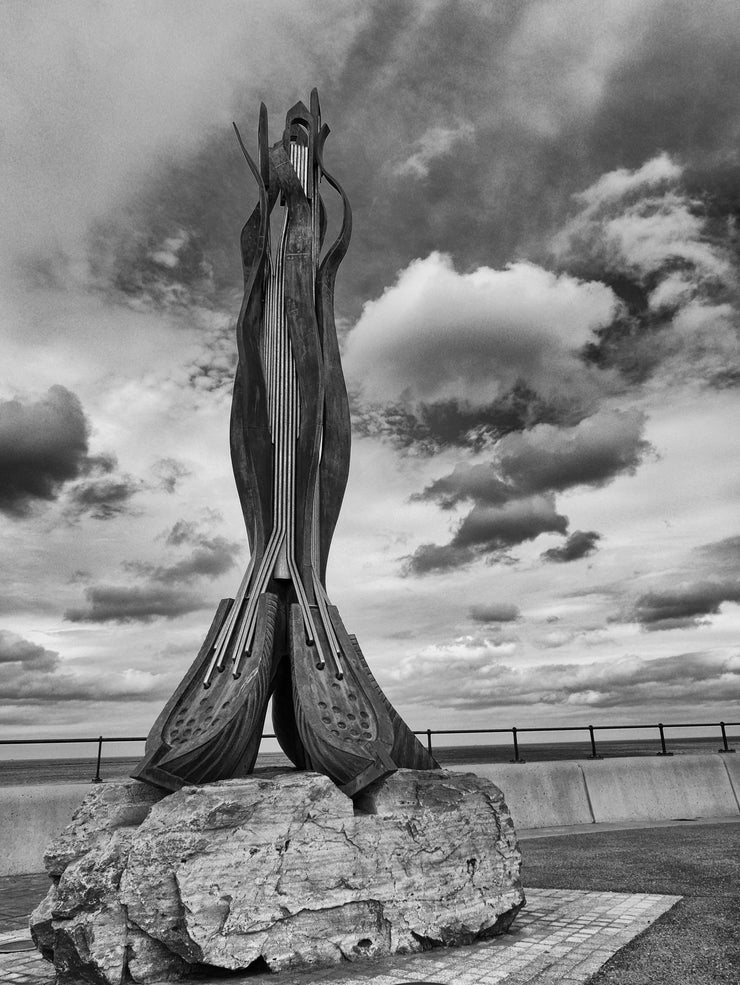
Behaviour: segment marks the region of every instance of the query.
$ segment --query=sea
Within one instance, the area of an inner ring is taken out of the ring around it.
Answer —
[[[92,782],[96,773],[96,755],[77,758],[0,759],[0,786]],[[513,759],[513,747],[510,743],[445,746],[434,746],[434,755],[441,766],[510,763]],[[575,761],[589,758],[591,750],[588,741],[548,743],[519,741],[519,758],[526,762]],[[600,757],[655,756],[661,752],[659,738],[654,737],[647,739],[611,740],[597,741],[597,751]],[[722,738],[718,737],[676,738],[665,737],[668,752],[676,756],[704,753],[718,753],[722,748]],[[104,756],[101,761],[100,775],[102,780],[118,780],[127,778],[139,760],[139,756]],[[292,765],[281,752],[260,752],[256,767],[279,767]],[[737,748],[740,754],[740,736],[732,736],[729,742],[731,748]]]

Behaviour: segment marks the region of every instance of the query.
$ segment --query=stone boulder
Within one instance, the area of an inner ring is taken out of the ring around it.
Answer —
[[[473,774],[400,770],[366,789],[354,803],[324,776],[299,771],[185,788],[161,799],[153,791],[144,811],[140,784],[108,784],[110,801],[95,791],[46,857],[56,885],[31,918],[36,941],[45,956],[54,960],[61,982],[146,983],[183,979],[214,969],[301,969],[471,942],[506,931],[524,901],[519,876],[521,859],[513,826],[500,789]],[[110,803],[121,804],[120,816],[137,819],[135,826],[110,823]],[[74,850],[76,825],[80,828],[81,853]],[[93,838],[97,811],[103,820]]]

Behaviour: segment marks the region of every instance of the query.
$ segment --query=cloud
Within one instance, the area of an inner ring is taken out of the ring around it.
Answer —
[[[163,676],[130,668],[98,671],[91,674],[65,666],[58,652],[45,648],[9,631],[0,630],[0,686],[4,701],[22,705],[97,700],[110,702],[149,698],[164,692],[168,686]]]
[[[444,509],[450,509],[462,501],[472,500],[480,504],[499,505],[521,496],[550,491],[557,492],[580,485],[603,486],[621,474],[633,474],[651,445],[642,438],[646,417],[639,411],[604,410],[569,428],[541,423],[525,431],[504,436],[496,443],[493,461],[457,465],[453,472],[430,483],[415,499],[436,501]]]
[[[697,547],[694,552],[708,568],[714,572],[720,571],[740,576],[740,534]]]
[[[550,709],[558,707],[565,709],[652,708],[689,702],[693,707],[708,702],[732,702],[740,698],[740,654],[713,652],[690,652],[652,659],[630,654],[606,661],[529,665],[507,662],[514,645],[494,643],[488,637],[468,636],[447,643],[434,645],[404,659],[392,676],[394,683],[390,689],[395,700],[400,697],[409,702],[435,705],[460,711],[499,708],[522,704]],[[446,686],[440,689],[439,678],[443,667]]]
[[[553,497],[548,494],[517,499],[500,506],[476,505],[464,519],[448,545],[423,544],[407,559],[406,573],[419,575],[450,570],[467,564],[480,557],[504,552],[509,548],[535,538],[545,532],[566,533],[568,518],[557,513]]]
[[[740,367],[740,346],[737,335],[737,253],[730,227],[711,218],[710,191],[688,193],[684,167],[664,152],[635,169],[620,168],[605,174],[584,191],[575,196],[581,208],[550,241],[558,268],[609,284],[627,307],[611,324],[597,329],[598,343],[587,348],[591,359],[599,365],[617,367],[634,380],[658,374],[667,379],[727,380],[728,371]]]
[[[192,471],[181,462],[173,458],[163,458],[156,461],[152,468],[152,473],[156,484],[167,493],[174,493],[180,485],[181,480],[192,474]]]
[[[0,511],[11,517],[26,517],[37,502],[56,500],[63,485],[78,478],[85,470],[87,461],[89,426],[78,397],[63,386],[55,385],[39,401],[22,403],[18,398],[0,402]]]
[[[366,403],[383,405],[401,400],[410,405],[462,399],[469,406],[487,406],[522,381],[546,400],[568,406],[582,402],[594,391],[594,372],[579,361],[578,352],[593,336],[593,329],[612,321],[616,301],[610,289],[601,283],[584,283],[567,275],[557,276],[535,265],[519,262],[499,271],[483,266],[470,273],[457,274],[449,256],[434,252],[425,259],[412,261],[378,300],[366,303],[360,320],[347,338],[344,362],[347,377]]]
[[[500,471],[494,462],[458,464],[451,473],[433,481],[422,492],[413,495],[412,500],[435,500],[442,509],[449,510],[462,501],[472,500],[479,504],[500,505],[517,496],[517,490],[500,478]]]
[[[450,128],[435,126],[428,129],[415,141],[413,150],[410,156],[394,167],[394,172],[399,175],[408,175],[414,178],[421,179],[428,177],[431,163],[440,157],[447,155],[455,146],[458,142],[470,140],[474,133],[474,127],[468,122],[461,122],[457,126]]]
[[[63,499],[66,516],[72,518],[88,515],[106,521],[127,511],[131,498],[145,486],[142,482],[127,474],[116,474],[117,458],[109,453],[89,455],[90,425],[78,397],[63,386],[53,385],[42,399],[24,402],[17,398],[0,402],[0,511],[15,519],[28,517],[37,504]]]
[[[582,485],[600,488],[621,474],[633,474],[650,446],[642,437],[645,421],[641,412],[603,410],[569,429],[541,423],[524,432],[507,434],[494,445],[492,461],[458,464],[452,472],[432,482],[412,499],[435,501],[447,511],[463,502],[473,501],[473,509],[463,518],[449,545],[422,544],[408,559],[406,570],[408,574],[423,574],[465,566],[480,556],[496,554],[547,532],[567,533],[568,519],[556,510],[554,493]],[[542,556],[545,561],[570,561],[594,552],[599,535],[594,532],[577,531],[569,537],[564,546],[546,551]]]
[[[643,628],[650,631],[689,627],[705,624],[708,616],[718,614],[723,603],[728,602],[740,603],[740,579],[716,581],[709,580],[685,584],[672,589],[651,591],[640,596],[624,618],[639,622]]]
[[[29,3],[4,21],[7,49],[6,70],[0,83],[6,164],[1,200],[6,221],[24,249],[51,243],[70,253],[91,219],[126,201],[132,184],[138,183],[157,163],[193,152],[217,125],[226,131],[242,96],[253,106],[263,88],[288,106],[295,86],[308,90],[311,80],[336,73],[356,26],[357,12],[337,3],[298,5],[281,0],[251,4],[248,17],[240,0],[221,0],[211,9],[162,3],[142,17],[137,3],[128,0],[114,5],[92,5],[82,0],[66,0],[48,11]],[[332,38],[318,60],[316,48],[327,35]],[[246,75],[232,67],[245,58],[250,67]]]
[[[185,588],[151,584],[137,586],[98,585],[87,588],[85,594],[87,604],[85,608],[68,608],[63,617],[70,622],[116,622],[121,623],[142,622],[146,623],[160,617],[172,619],[207,607],[209,603],[200,595]]]
[[[638,411],[609,411],[604,410],[582,421],[573,428],[560,428],[546,424],[540,424],[525,432],[506,436],[497,444],[496,455],[501,473],[518,489],[530,493],[547,490],[560,491],[580,485],[603,486],[620,474],[633,474],[650,446],[642,437],[646,417]]]
[[[168,565],[156,565],[139,562],[125,562],[124,567],[157,582],[168,585],[174,583],[188,583],[202,576],[214,578],[230,570],[235,565],[235,558],[241,549],[241,545],[220,536],[210,538],[202,537],[188,556]],[[167,543],[178,543],[168,539]]]
[[[128,512],[131,499],[144,488],[144,483],[128,475],[120,475],[86,480],[75,484],[69,491],[67,498],[66,515],[76,517],[87,515],[99,520],[108,520]]]
[[[489,603],[487,604],[480,604],[471,606],[469,613],[470,617],[476,622],[484,623],[509,622],[517,620],[520,616],[520,612],[517,606],[509,603]]]
[[[358,393],[351,394],[353,429],[357,434],[385,439],[401,449],[411,449],[415,452],[430,455],[448,447],[466,447],[479,450],[506,434],[524,429],[540,422],[574,424],[588,412],[581,403],[569,404],[562,401],[549,402],[520,380],[489,404],[474,407],[465,398],[453,398],[428,402],[420,401],[412,409],[400,402],[380,406],[363,404]]]
[[[578,530],[569,535],[562,546],[549,549],[541,554],[541,558],[546,561],[562,563],[574,561],[591,555],[597,551],[597,542],[601,539],[601,535],[594,531],[582,531]]]
[[[0,665],[18,664],[30,671],[41,673],[46,673],[52,670],[57,666],[59,659],[58,654],[6,630],[0,630]]]
[[[481,548],[487,551],[501,550],[535,538],[544,532],[564,532],[567,527],[567,519],[556,512],[554,499],[546,495],[518,499],[501,507],[477,505],[463,520],[453,540],[454,546]]]
[[[135,584],[116,585],[108,584],[90,586],[85,589],[86,607],[69,607],[64,614],[65,619],[72,622],[117,623],[150,622],[157,618],[175,619],[190,612],[201,610],[211,604],[193,588],[202,579],[214,579],[230,570],[235,564],[241,545],[217,535],[209,535],[197,521],[178,520],[164,536],[166,545],[177,548],[185,546],[191,548],[188,554],[168,564],[156,564],[138,561],[124,561],[122,568],[137,579]]]

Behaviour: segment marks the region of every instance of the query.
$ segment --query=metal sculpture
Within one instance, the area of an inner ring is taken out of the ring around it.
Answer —
[[[330,128],[321,123],[318,93],[312,90],[309,109],[300,101],[288,113],[282,139],[269,148],[266,107],[260,106],[257,164],[249,155],[235,126],[238,141],[259,189],[259,201],[240,234],[245,292],[237,324],[238,365],[233,392],[230,439],[233,469],[249,539],[251,560],[234,599],[222,600],[196,660],[158,718],[148,737],[145,756],[133,776],[167,789],[245,775],[253,770],[270,696],[276,737],[295,767],[325,773],[350,796],[399,767],[430,769],[438,766],[391,706],[369,669],[355,637],[349,634],[326,592],[325,579],[328,554],[348,476],[350,444],[350,419],[333,312],[335,278],[351,237],[351,211],[345,192],[323,165],[323,147]],[[318,187],[323,178],[341,197],[343,216],[338,236],[321,258],[328,217]],[[276,209],[284,214],[279,243],[271,243],[271,217]]]

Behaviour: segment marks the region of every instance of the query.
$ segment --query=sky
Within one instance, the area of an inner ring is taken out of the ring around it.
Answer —
[[[239,233],[257,193],[233,135],[232,119],[254,150],[260,99],[269,108],[271,141],[279,138],[285,111],[317,85],[329,126],[325,165],[345,186],[354,212],[353,240],[337,279],[336,313],[353,414],[352,469],[328,568],[328,591],[385,690],[412,729],[740,720],[740,536],[738,450],[740,192],[740,8],[734,0],[520,0],[364,0],[56,1],[0,4],[0,158],[0,738],[145,734],[196,654],[220,598],[234,596],[249,553],[228,453],[228,421],[241,284]]]

